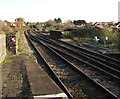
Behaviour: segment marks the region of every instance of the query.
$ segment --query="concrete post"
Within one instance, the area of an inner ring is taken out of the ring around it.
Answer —
[[[6,37],[4,33],[0,33],[0,62],[1,64],[4,59],[6,55]]]

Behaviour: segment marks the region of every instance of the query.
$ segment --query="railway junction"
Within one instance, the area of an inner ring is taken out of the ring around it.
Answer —
[[[72,44],[56,39],[48,35],[44,35],[44,34],[34,30],[25,30],[23,38],[25,50],[23,53],[10,57],[9,55],[8,60],[9,60],[8,64],[3,64],[3,71],[4,75],[3,80],[3,86],[2,95],[3,99],[9,98],[10,97],[14,97],[21,98],[25,97],[29,99],[119,99],[120,97],[120,60],[116,59],[100,53],[94,51],[81,46],[78,46],[72,43]]]

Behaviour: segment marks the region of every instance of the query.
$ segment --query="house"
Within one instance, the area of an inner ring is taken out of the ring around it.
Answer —
[[[21,21],[16,21],[14,22],[10,25],[19,27],[23,26],[23,22]]]
[[[117,28],[120,29],[120,22],[119,22],[117,23],[116,24]]]
[[[0,20],[0,33],[2,31],[3,21]]]
[[[11,24],[11,22],[9,22],[6,20],[4,20],[2,26],[2,31],[6,32],[10,31],[8,32],[12,31]]]
[[[120,29],[120,25],[117,25],[117,28]]]
[[[6,20],[5,19],[3,25],[6,26],[10,26],[11,24],[11,22],[9,22]]]

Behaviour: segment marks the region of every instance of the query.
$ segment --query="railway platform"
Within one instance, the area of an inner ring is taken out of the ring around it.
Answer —
[[[27,71],[28,78],[32,92],[32,94],[34,98],[35,99],[41,99],[45,98],[43,99],[47,98],[47,99],[49,98],[60,99],[58,98],[63,99],[67,99],[67,96],[66,95],[56,84],[45,72],[37,63],[33,61],[27,60],[25,63],[26,67],[26,71]],[[32,65],[29,65],[30,64]]]
[[[14,98],[18,99],[19,98],[21,99],[25,97],[25,98],[32,99],[68,99],[67,96],[60,88],[48,75],[36,61],[35,56],[34,58],[33,52],[27,42],[26,38],[23,35],[23,40],[24,44],[22,53],[18,53],[17,55],[11,55],[6,57],[5,61],[1,64],[2,68],[2,95],[1,95],[3,99],[9,98],[14,99]]]
[[[67,99],[67,97],[66,95],[58,86],[46,73],[40,66],[39,64],[35,62],[34,58],[30,58],[32,57],[28,54],[24,53],[24,54],[17,55],[7,58],[6,61],[10,61],[9,62],[5,64],[5,61],[4,64],[2,66],[2,72],[3,70],[2,77],[3,86],[2,89],[2,98],[4,99],[15,98],[15,99],[19,98],[21,99],[25,97],[29,97],[29,99],[52,99],[50,98],[59,99]]]

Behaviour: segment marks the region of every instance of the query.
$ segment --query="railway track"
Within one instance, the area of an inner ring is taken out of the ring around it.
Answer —
[[[39,34],[38,33],[33,31],[35,33],[41,36],[46,39],[52,41],[50,42],[54,42],[61,45],[69,48],[76,51],[76,52],[81,53],[90,57],[91,58],[96,59],[100,62],[104,62],[106,65],[113,66],[114,64],[114,67],[117,67],[115,68],[119,67],[120,69],[120,60],[118,60],[114,58],[112,58],[102,54],[89,50],[82,47],[73,45],[62,41],[57,39],[53,38],[47,36],[47,39],[46,36]]]
[[[94,51],[89,50],[82,47],[73,45],[62,41],[54,38],[48,37],[46,38],[48,38],[58,42],[65,45],[66,46],[70,47],[70,48],[75,50],[80,53],[82,53],[86,55],[88,55],[85,53],[89,53],[87,54],[92,58],[96,59],[96,58],[101,62],[104,62],[105,60],[106,64],[113,65],[120,67],[120,60],[106,56],[106,55],[98,53]],[[46,37],[43,35],[42,35],[42,36]],[[36,32],[35,31],[35,33],[36,33]],[[97,56],[98,57],[96,57],[96,56]],[[101,60],[99,60],[99,59],[100,59]]]
[[[100,76],[100,70],[98,74],[93,68],[92,71],[93,72],[92,76],[88,75],[88,72],[85,72],[85,69],[81,70],[83,69],[78,68],[80,65],[84,67],[85,67],[83,63],[85,62],[81,61],[77,58],[63,52],[52,46],[48,47],[45,43],[41,42],[36,36],[30,36],[29,34],[29,38],[34,41],[34,46],[38,46],[36,48],[38,49],[42,56],[54,71],[56,74],[64,84],[73,96],[75,98],[81,97],[82,98],[90,98],[94,99],[102,97],[102,99],[106,98],[111,99],[115,98],[117,99],[119,95],[119,90],[119,89],[117,90],[117,88],[114,90],[118,91],[118,92],[114,93],[112,91],[108,90],[110,87],[108,89],[102,85],[103,84],[97,82],[95,79],[95,77],[98,77],[94,75],[95,73]],[[112,78],[113,80],[118,81],[119,81],[118,78]],[[115,83],[113,84],[117,86],[117,83]],[[69,62],[72,60],[74,60],[73,62]],[[86,68],[88,64],[87,63]],[[109,78],[108,74],[106,77],[108,76]],[[103,76],[102,80],[104,78]],[[77,63],[79,64],[74,64]],[[98,90],[99,88],[99,92]],[[62,55],[64,56],[61,56]],[[89,69],[88,70],[89,72]]]
[[[111,74],[112,75],[116,76],[116,77],[120,78],[120,68],[119,64],[116,64],[109,62],[110,65],[108,65],[108,61],[103,61],[101,62],[99,61],[104,59],[98,59],[96,55],[95,57],[97,58],[89,57],[91,55],[88,54],[84,55],[86,54],[81,54],[83,53],[76,51],[78,50],[72,49],[70,49],[72,48],[65,45],[62,45],[58,43],[53,41],[53,40],[46,38],[42,36],[43,37],[37,36],[38,39],[40,39],[46,43],[50,46],[53,46],[59,48],[57,49],[61,49],[69,53],[74,56],[83,60],[84,61],[88,62],[89,64],[93,64],[93,65],[97,67],[95,68],[99,68]]]
[[[29,31],[26,31],[24,32],[27,39],[28,39],[30,46],[32,46],[32,48],[34,51],[35,54],[36,52],[36,57],[38,62],[45,71],[46,73],[47,71],[47,73],[55,82],[66,94],[68,97],[68,98],[73,99],[73,97],[69,91],[67,89],[60,79],[58,78],[56,74],[52,69],[51,67],[45,59],[41,54],[42,53],[38,50],[40,49],[37,49],[37,48],[29,37],[27,33]]]

